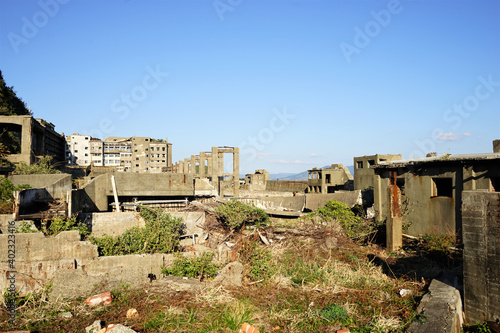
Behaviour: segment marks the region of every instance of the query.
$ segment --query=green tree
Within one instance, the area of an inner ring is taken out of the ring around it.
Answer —
[[[1,70],[0,71],[0,115],[31,115],[31,113],[27,107],[25,102],[21,98],[17,97],[16,93],[12,87],[7,86],[3,78]]]
[[[0,115],[31,115],[30,110],[26,107],[26,103],[21,98],[17,97],[13,87],[9,87],[5,82],[1,70],[0,71]],[[11,154],[20,152],[20,138],[7,126],[0,126],[0,139],[2,143],[0,149],[2,153],[1,155],[10,153]],[[4,164],[4,156],[0,156],[0,164]]]

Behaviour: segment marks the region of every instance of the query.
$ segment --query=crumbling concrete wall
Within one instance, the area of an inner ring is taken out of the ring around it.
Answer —
[[[67,231],[61,233],[54,237],[46,237],[41,233],[37,233],[15,234],[15,249],[14,253],[15,277],[16,290],[22,295],[43,288],[53,278],[56,271],[61,268],[68,269],[75,269],[81,264],[81,260],[91,258],[95,258],[98,256],[97,247],[88,242],[81,242],[78,231]],[[0,257],[0,271],[4,272],[0,277],[0,290],[5,290],[8,285],[7,275],[5,272],[14,270],[9,266],[8,255]],[[12,234],[2,234],[0,237],[0,248],[4,249],[8,249],[8,245],[12,243]]]
[[[50,196],[54,199],[66,200],[67,196],[67,192],[72,189],[72,182],[71,175],[67,174],[39,174],[35,175],[12,175],[8,177],[11,182],[15,185],[25,184],[29,184],[32,189],[45,189]]]
[[[73,298],[84,295],[89,295],[92,291],[101,292],[119,288],[120,286],[127,285],[133,287],[137,287],[149,282],[148,274],[153,274],[158,277],[161,276],[161,266],[171,266],[174,258],[173,254],[149,254],[147,255],[137,255],[115,256],[82,259],[79,266],[74,269],[62,267],[54,272],[52,291],[50,295],[50,301],[60,297]]]
[[[297,181],[271,180],[267,180],[265,189],[267,191],[290,192],[301,192],[303,193],[307,187],[307,181]]]
[[[8,232],[8,223],[14,219],[14,218],[13,214],[0,214],[0,234],[4,234]]]
[[[93,179],[81,189],[73,190],[70,192],[70,196],[68,200],[68,216],[74,216],[79,213],[84,212],[107,211],[108,207],[108,201],[106,193],[107,179],[107,175],[102,175]]]
[[[464,303],[466,319],[468,323],[500,320],[500,269],[500,192],[464,191],[462,195],[462,216],[464,253],[463,257],[464,275]]]
[[[302,211],[305,206],[305,195],[299,195],[297,196],[280,196],[264,197],[256,199],[248,199],[242,198],[238,200],[244,203],[252,205],[262,209],[279,210],[284,210],[284,209],[296,211]]]
[[[40,233],[15,234],[15,248],[14,267],[9,266],[8,255],[1,255],[0,260],[0,290],[5,290],[10,284],[8,278],[14,276],[16,290],[22,296],[42,289],[52,281],[53,282],[50,300],[55,300],[59,297],[65,297],[70,298],[87,295],[95,291],[102,292],[117,288],[126,284],[133,287],[143,285],[149,281],[148,274],[153,274],[160,277],[162,265],[168,267],[173,264],[174,254],[157,254],[99,257],[97,247],[86,241],[80,241],[79,231],[65,231],[54,237],[46,237]],[[8,250],[8,239],[12,240],[12,234],[1,234],[0,239],[0,247]],[[186,256],[198,255],[194,252],[187,252]],[[16,273],[6,273],[15,269]]]
[[[425,318],[421,321],[416,321],[411,324],[407,332],[412,333],[460,333],[463,322],[462,307],[462,303],[459,291],[454,287],[437,280],[432,280],[427,294],[425,294],[420,303],[417,310]]]
[[[333,200],[345,203],[350,207],[362,204],[362,198],[360,189],[353,191],[339,191],[335,193],[329,194],[305,194],[305,209],[313,211],[320,207],[324,206],[327,201]]]
[[[145,227],[145,222],[137,212],[122,212],[120,213],[108,212],[102,213],[85,213],[80,215],[80,220],[85,223],[86,223],[93,235],[91,236],[100,237],[106,234],[112,236],[116,236],[122,234],[127,230],[134,227]],[[183,233],[187,235],[197,234],[198,235],[195,240],[201,239],[204,235],[204,230],[202,227],[205,222],[205,212],[170,212],[169,214],[174,217],[183,219]],[[193,242],[190,238],[186,243],[189,244]]]

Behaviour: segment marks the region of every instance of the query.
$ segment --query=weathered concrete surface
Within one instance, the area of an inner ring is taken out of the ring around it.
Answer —
[[[14,218],[13,214],[0,214],[0,234],[4,234],[8,232],[8,223],[14,219]]]
[[[500,154],[487,153],[485,154],[437,156],[401,161],[393,161],[375,166],[374,206],[377,213],[377,220],[382,221],[389,217],[391,204],[386,191],[390,184],[390,172],[397,172],[397,184],[408,204],[406,213],[403,217],[403,223],[412,222],[406,233],[410,235],[417,236],[427,233],[455,235],[461,239],[462,225],[461,203],[462,203],[462,191],[474,190],[495,191],[494,186],[496,179],[500,179]]]
[[[122,234],[127,230],[134,227],[145,227],[145,222],[139,214],[138,212],[123,212],[119,213],[111,212],[106,212],[104,213],[87,213],[81,214],[80,219],[83,222],[87,224],[93,236],[99,237],[105,234],[112,236],[116,236]],[[183,219],[183,225],[184,234],[188,235],[197,234],[195,241],[197,242],[204,237],[204,230],[202,227],[205,222],[205,212],[170,212],[169,214],[174,217]],[[192,238],[186,239],[184,246],[192,244]]]
[[[68,205],[68,216],[74,216],[82,212],[89,212],[108,211],[108,201],[106,192],[107,180],[107,174],[103,174],[93,179],[81,189],[73,190],[69,192]]]
[[[309,210],[313,211],[320,207],[324,206],[327,201],[333,200],[345,203],[350,207],[357,205],[361,205],[362,203],[361,190],[357,190],[353,191],[339,191],[335,193],[327,194],[305,194],[305,208]]]
[[[67,195],[67,191],[72,190],[72,180],[70,174],[39,174],[35,175],[12,175],[7,178],[15,185],[25,184],[29,184],[32,189],[45,189],[50,196],[54,199],[66,200]]]
[[[15,234],[15,283],[16,289],[21,295],[40,290],[53,280],[51,300],[55,300],[59,297],[73,297],[106,291],[118,288],[124,284],[136,287],[151,283],[147,274],[153,274],[160,278],[162,265],[168,267],[173,265],[174,254],[154,254],[98,257],[97,247],[86,241],[80,241],[80,237],[77,231],[65,231],[54,237],[45,237],[42,233],[20,234]],[[13,269],[9,267],[8,256],[4,255],[0,259],[0,271],[5,273],[0,275],[0,289],[4,290],[8,287],[7,272]],[[0,239],[0,244],[2,248],[8,249],[8,235],[1,234]],[[198,251],[187,252],[182,254],[188,257],[201,255],[200,245],[195,245]]]
[[[103,212],[108,211],[108,196],[113,196],[113,192],[111,182],[111,176],[115,177],[117,192],[119,197],[139,197],[143,196],[148,197],[191,196],[195,196],[195,183],[193,174],[165,173],[148,174],[142,173],[115,172],[101,175],[95,178],[81,189],[72,191],[69,208],[70,214],[74,215],[83,212]],[[203,182],[199,182],[203,196],[210,191],[202,188],[206,187]]]
[[[250,204],[262,209],[280,210],[284,210],[303,211],[305,204],[305,195],[299,195],[297,196],[278,196],[262,197],[258,199],[251,199],[241,198],[238,200],[244,203]]]
[[[265,187],[266,191],[292,192],[301,192],[303,193],[307,187],[307,181],[288,181],[280,180],[267,180],[266,183]]]
[[[417,310],[423,317],[423,322],[413,322],[410,326],[407,332],[412,333],[460,333],[463,322],[463,315],[461,298],[459,291],[455,288],[435,279],[430,284],[428,293],[424,295]]]
[[[464,303],[466,319],[468,323],[488,321],[494,321],[500,319],[500,272],[500,192],[463,191],[462,197],[463,238],[464,248],[463,260],[464,278]]]
[[[46,237],[41,233],[15,234],[15,269],[18,273],[16,275],[16,288],[22,295],[32,291],[41,289],[50,281],[58,269],[77,269],[83,259],[94,258],[98,257],[97,247],[87,242],[81,242],[78,231],[65,231],[54,237]],[[0,271],[8,271],[13,269],[9,266],[8,257],[9,256],[5,255],[0,258]],[[8,249],[9,234],[2,234],[0,237],[0,246],[4,249]],[[8,283],[6,274],[0,274],[0,289],[4,290]]]
[[[133,287],[137,287],[149,283],[148,274],[152,273],[158,277],[161,276],[161,266],[171,266],[173,262],[173,254],[151,254],[149,255],[137,255],[113,256],[83,259],[77,269],[60,269],[55,272],[54,276],[51,296],[51,300],[61,297],[73,298],[82,295],[86,295],[92,292],[99,292],[118,288],[122,285],[127,284]]]
[[[204,178],[196,178],[195,180],[194,191],[196,196],[216,196],[217,192],[214,186],[210,184],[209,180]]]
[[[134,227],[144,227],[145,223],[138,213],[134,212],[122,212],[120,213],[108,212],[102,213],[84,213],[80,215],[80,220],[87,225],[93,236],[100,237],[104,235],[115,236],[122,234],[127,230]]]

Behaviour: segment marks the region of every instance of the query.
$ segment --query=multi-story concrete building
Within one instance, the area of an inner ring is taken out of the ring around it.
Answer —
[[[11,150],[6,159],[12,163],[16,164],[23,162],[29,165],[36,162],[39,157],[49,155],[53,157],[53,162],[65,161],[65,142],[64,135],[57,133],[53,124],[42,119],[36,119],[29,115],[23,115],[21,116],[0,116],[0,130],[12,133],[13,140],[17,142],[16,147],[10,147]]]
[[[483,191],[500,192],[500,140],[495,140],[493,153],[458,155],[431,156],[423,158],[382,162],[374,166],[375,179],[374,194],[377,219],[381,221],[386,220],[387,226],[388,248],[396,248],[401,246],[401,228],[404,223],[407,228],[406,233],[415,236],[422,235],[426,233],[455,235],[462,239],[462,191]]]
[[[128,138],[120,137],[107,137],[104,142],[103,147],[103,166],[111,166],[116,167],[118,171],[133,172],[140,173],[138,172],[157,173],[171,171],[172,167],[172,144],[167,141],[161,141],[145,137],[132,137]]]
[[[351,190],[352,188],[352,180],[353,178],[349,170],[341,164],[333,164],[328,168],[314,168],[308,171],[308,184],[307,193],[320,193],[322,194],[333,193],[338,190],[349,190],[349,183],[351,183]]]
[[[91,164],[91,156],[90,147],[91,135],[81,135],[77,133],[73,133],[75,134],[66,137],[67,148],[66,149],[66,157],[68,164],[72,165],[87,166]]]
[[[93,166],[103,166],[103,141],[97,138],[91,138],[90,143],[91,164]]]
[[[380,164],[380,162],[385,162],[397,160],[402,160],[402,154],[391,154],[383,155],[378,154],[372,155],[358,157],[354,157],[354,190],[363,190],[374,187],[374,182],[375,172],[373,166]]]

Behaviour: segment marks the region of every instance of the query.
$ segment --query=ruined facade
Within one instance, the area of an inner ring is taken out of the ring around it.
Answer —
[[[350,189],[348,185],[352,182],[353,178],[349,170],[341,164],[333,164],[328,168],[313,168],[312,170],[308,170],[308,184],[307,193],[318,193],[322,194],[333,193],[339,190],[346,190]]]
[[[385,162],[397,160],[402,160],[402,154],[391,154],[383,155],[377,154],[375,155],[371,155],[358,157],[354,157],[354,189],[359,190],[364,190],[374,186],[374,179],[375,173],[373,168],[370,167],[377,165],[382,162]]]
[[[0,116],[0,130],[10,132],[14,141],[20,145],[18,151],[11,151],[11,154],[7,156],[7,160],[15,164],[23,162],[30,165],[36,162],[39,157],[48,155],[52,156],[54,162],[65,161],[65,141],[64,136],[56,132],[53,124],[41,119],[36,119],[28,115],[21,116]]]
[[[192,174],[194,178],[205,178],[210,179],[212,185],[219,195],[223,195],[223,183],[230,184],[229,186],[233,188],[233,196],[238,198],[240,185],[239,178],[239,147],[233,147],[223,146],[221,147],[212,147],[211,152],[201,152],[197,155],[191,155],[191,158],[186,158],[174,164],[172,167],[173,172],[177,173]],[[232,162],[233,168],[232,173],[224,173],[224,154],[232,154],[233,156]]]
[[[246,189],[251,190],[266,190],[266,184],[270,179],[270,177],[269,172],[263,169],[258,169],[260,170],[255,170],[255,173],[251,174],[246,174],[245,177],[245,185]]]
[[[455,155],[436,156],[409,160],[387,162],[374,166],[375,176],[375,185],[374,189],[375,209],[379,220],[387,220],[388,248],[396,248],[400,246],[402,227],[408,228],[406,233],[417,236],[427,233],[456,235],[461,238],[462,230],[462,217],[461,208],[463,191],[478,191],[500,192],[500,153],[487,153],[485,154]]]

